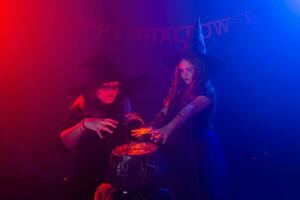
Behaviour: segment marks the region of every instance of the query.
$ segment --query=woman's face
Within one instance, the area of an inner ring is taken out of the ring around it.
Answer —
[[[187,85],[191,85],[193,81],[195,72],[195,68],[193,64],[192,64],[188,61],[184,59],[182,59],[179,63],[178,68],[179,66],[180,74],[181,76],[184,81]]]
[[[110,82],[106,82],[101,84],[101,86],[96,89],[96,96],[102,103],[106,104],[110,104],[114,102],[119,92],[119,88],[120,82],[118,81],[114,81]]]

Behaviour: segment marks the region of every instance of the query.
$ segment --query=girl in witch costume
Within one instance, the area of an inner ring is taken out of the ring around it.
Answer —
[[[130,126],[136,127],[143,124],[143,120],[136,114],[130,113],[131,109],[127,95],[131,92],[136,89],[131,87],[128,81],[124,81],[116,69],[107,57],[101,54],[98,54],[88,59],[84,66],[88,68],[91,78],[89,83],[80,90],[81,94],[73,103],[70,109],[64,125],[60,133],[60,145],[61,149],[75,149],[77,154],[77,159],[76,174],[73,186],[71,198],[82,200],[92,199],[98,185],[107,181],[107,167],[112,149],[117,146],[129,142],[129,132]],[[132,84],[137,85],[133,80]]]
[[[167,161],[169,168],[169,172],[166,184],[173,194],[176,200],[186,200],[184,199],[194,200],[213,199],[214,194],[210,194],[211,187],[208,183],[210,174],[209,151],[208,137],[215,137],[211,131],[215,112],[216,97],[214,88],[208,78],[212,71],[213,64],[219,63],[212,60],[212,57],[207,55],[203,38],[200,21],[197,21],[192,40],[192,48],[186,49],[180,54],[169,91],[163,103],[163,107],[157,115],[151,125],[154,129],[152,133],[152,139],[156,142],[161,143],[161,150]]]

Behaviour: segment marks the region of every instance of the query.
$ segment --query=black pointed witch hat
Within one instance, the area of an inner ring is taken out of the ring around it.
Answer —
[[[172,61],[170,63],[172,62],[173,66],[177,66],[176,65],[181,59],[183,57],[187,55],[196,57],[201,60],[205,62],[206,66],[206,70],[208,75],[209,76],[213,75],[221,69],[224,64],[220,59],[215,56],[211,54],[208,54],[207,51],[204,36],[202,29],[202,27],[200,17],[199,18],[198,16],[193,25],[191,34],[189,34],[185,42],[181,51],[176,53],[174,54],[176,55],[171,56]],[[176,63],[175,65],[173,64]]]
[[[149,81],[148,76],[142,75],[134,77],[126,78],[122,76],[117,67],[112,61],[106,53],[100,52],[102,53],[97,53],[89,57],[81,66],[82,69],[86,69],[88,73],[88,78],[87,82],[82,85],[78,87],[71,88],[68,92],[72,95],[76,95],[83,94],[101,85],[102,83],[115,81],[119,81],[122,89],[122,93],[129,95],[138,91],[145,87]]]

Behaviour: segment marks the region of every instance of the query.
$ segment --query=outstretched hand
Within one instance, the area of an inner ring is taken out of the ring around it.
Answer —
[[[153,128],[151,127],[141,127],[143,128],[139,128],[132,130],[131,131],[131,136],[136,137],[138,137],[149,134],[152,135]]]
[[[113,133],[113,128],[114,130],[117,126],[119,122],[113,119],[109,118],[102,119],[96,118],[85,118],[83,122],[85,128],[95,131],[101,139],[103,138],[102,131],[107,132],[111,134]]]
[[[152,140],[157,143],[162,142],[162,144],[165,144],[171,132],[171,129],[167,126],[165,126],[159,129],[153,129],[152,131],[152,135],[151,140]]]
[[[151,127],[146,127],[135,129],[131,131],[131,135],[134,137],[140,137],[144,135],[150,134],[151,135],[150,139],[155,142],[157,143],[162,142],[162,144],[165,144],[169,136],[172,131],[172,129],[167,126],[165,126],[159,129],[154,129]]]

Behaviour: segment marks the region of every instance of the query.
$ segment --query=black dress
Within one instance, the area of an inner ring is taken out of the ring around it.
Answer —
[[[206,174],[208,166],[207,161],[207,148],[205,140],[206,134],[210,129],[211,120],[215,106],[215,95],[213,91],[206,91],[205,95],[212,101],[212,105],[204,110],[194,115],[189,119],[179,128],[172,132],[165,144],[161,145],[161,150],[168,163],[169,169],[168,178],[167,176],[166,184],[174,195],[176,200],[199,200],[208,199],[208,193],[206,181]],[[176,98],[169,106],[167,114],[165,124],[169,123],[179,112],[182,108],[177,104],[181,97]]]
[[[112,149],[119,145],[127,143],[129,140],[128,128],[123,124],[125,113],[130,111],[130,106],[128,106],[128,101],[123,101],[118,101],[117,104],[107,105],[103,105],[99,102],[89,102],[85,101],[85,105],[83,107],[79,105],[72,108],[69,112],[64,124],[63,129],[71,127],[80,122],[84,118],[88,117],[103,118],[111,118],[120,122],[117,128],[115,129],[113,134],[105,133],[107,132],[102,133],[104,137],[101,140],[95,131],[87,130],[79,141],[78,145],[75,147],[77,164],[76,165],[76,171],[73,183],[71,183],[71,199],[88,200],[93,199],[93,196],[98,185],[104,182],[108,181],[107,173],[110,156]],[[59,146],[63,146],[62,142]]]

